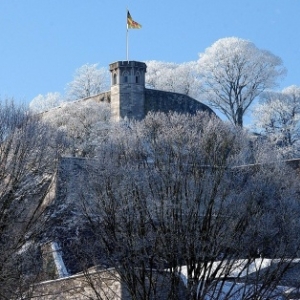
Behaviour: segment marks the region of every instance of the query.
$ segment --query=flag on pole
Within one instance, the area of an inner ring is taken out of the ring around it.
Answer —
[[[140,29],[142,27],[141,24],[138,23],[133,20],[128,10],[127,11],[127,29]]]

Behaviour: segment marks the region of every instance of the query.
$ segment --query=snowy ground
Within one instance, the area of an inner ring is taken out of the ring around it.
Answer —
[[[238,283],[233,281],[220,281],[216,287],[207,295],[206,300],[214,300],[212,299],[221,300],[241,300],[246,298],[249,299],[247,295],[253,294],[254,290],[260,287],[256,285],[245,284],[241,282]],[[260,272],[275,264],[279,262],[279,260],[258,258],[249,264],[248,260],[237,260],[234,264],[230,269],[230,271],[227,275],[227,277],[236,278],[241,278],[257,272]],[[290,287],[282,286],[278,286],[272,293],[272,295],[268,295],[268,297],[261,299],[277,299],[275,300],[288,299],[281,295],[286,295],[291,293],[298,292],[298,289]],[[180,274],[182,279],[185,284],[187,284],[187,267],[182,267]],[[221,263],[224,264],[224,268],[220,268],[220,270],[215,277],[218,278],[222,278],[222,272],[223,274],[226,267],[226,261]],[[210,273],[211,275],[215,269],[219,266],[221,262],[214,262]],[[297,260],[293,260],[294,263],[299,263],[300,259],[295,259]]]

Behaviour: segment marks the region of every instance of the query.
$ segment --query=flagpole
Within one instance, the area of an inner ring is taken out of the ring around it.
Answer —
[[[129,60],[129,58],[128,51],[129,53],[128,48],[128,9],[127,7],[126,20],[126,59],[128,63]]]
[[[140,29],[142,27],[141,24],[140,24],[133,20],[127,8],[127,18],[126,22],[127,26],[126,37],[126,58],[128,63],[129,61],[129,53],[128,36],[129,35],[128,33],[129,29]]]
[[[126,60],[129,61],[128,50],[128,26],[127,24],[126,37]]]

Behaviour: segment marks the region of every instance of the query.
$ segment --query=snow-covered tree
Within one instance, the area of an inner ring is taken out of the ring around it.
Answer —
[[[186,63],[178,64],[169,62],[153,61],[155,60],[146,62],[147,65],[146,82],[147,87],[160,90],[185,94],[195,98],[197,98],[197,94],[199,91],[199,81],[197,75],[197,68],[196,70],[197,62],[192,61]]]
[[[109,72],[104,68],[98,68],[96,64],[85,64],[76,70],[73,81],[67,84],[66,93],[67,91],[67,98],[70,100],[75,100],[92,96],[107,90],[109,86]]]
[[[95,150],[103,141],[109,128],[110,114],[110,108],[108,104],[104,103],[98,103],[92,100],[65,102],[59,107],[47,112],[42,116],[43,120],[60,131],[66,134],[70,141],[69,154],[76,156],[84,156],[92,157]]]
[[[243,119],[245,114],[256,97],[260,95],[265,89],[274,87],[277,79],[284,74],[285,70],[282,66],[282,60],[268,51],[257,48],[252,42],[234,37],[220,39],[202,53],[201,52],[198,62],[198,66],[202,79],[201,89],[203,93],[202,97],[203,101],[207,101],[211,105],[221,111],[234,125],[243,126]]]
[[[112,130],[106,142],[101,145],[97,157],[85,166],[85,171],[80,184],[81,195],[77,198],[82,220],[85,224],[84,230],[90,233],[87,243],[85,234],[72,245],[74,256],[78,257],[84,266],[87,279],[90,275],[87,262],[95,262],[98,266],[111,267],[118,272],[118,276],[132,299],[185,299],[192,300],[215,299],[280,299],[275,287],[281,282],[284,272],[290,268],[299,247],[299,237],[297,232],[300,228],[299,215],[300,204],[296,197],[298,182],[294,172],[280,163],[236,167],[249,144],[244,141],[245,136],[242,130],[202,113],[192,116],[159,113],[149,115],[141,122],[130,122]],[[181,278],[185,278],[186,292],[180,288]],[[101,277],[101,273],[95,275]]]
[[[260,99],[260,103],[256,105],[253,111],[254,123],[257,131],[258,131],[264,135],[277,146],[278,146],[282,153],[286,157],[292,157],[299,156],[300,152],[300,87],[292,85],[279,92],[269,91],[262,94]]]
[[[60,93],[56,92],[52,93],[48,93],[45,95],[40,94],[33,99],[29,104],[29,107],[32,112],[36,113],[40,113],[48,110],[54,107],[58,106],[64,101],[63,98]]]

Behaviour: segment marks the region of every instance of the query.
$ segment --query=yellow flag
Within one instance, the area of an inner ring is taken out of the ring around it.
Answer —
[[[130,29],[140,29],[142,26],[138,23],[133,20],[128,10],[127,13],[127,28]]]

